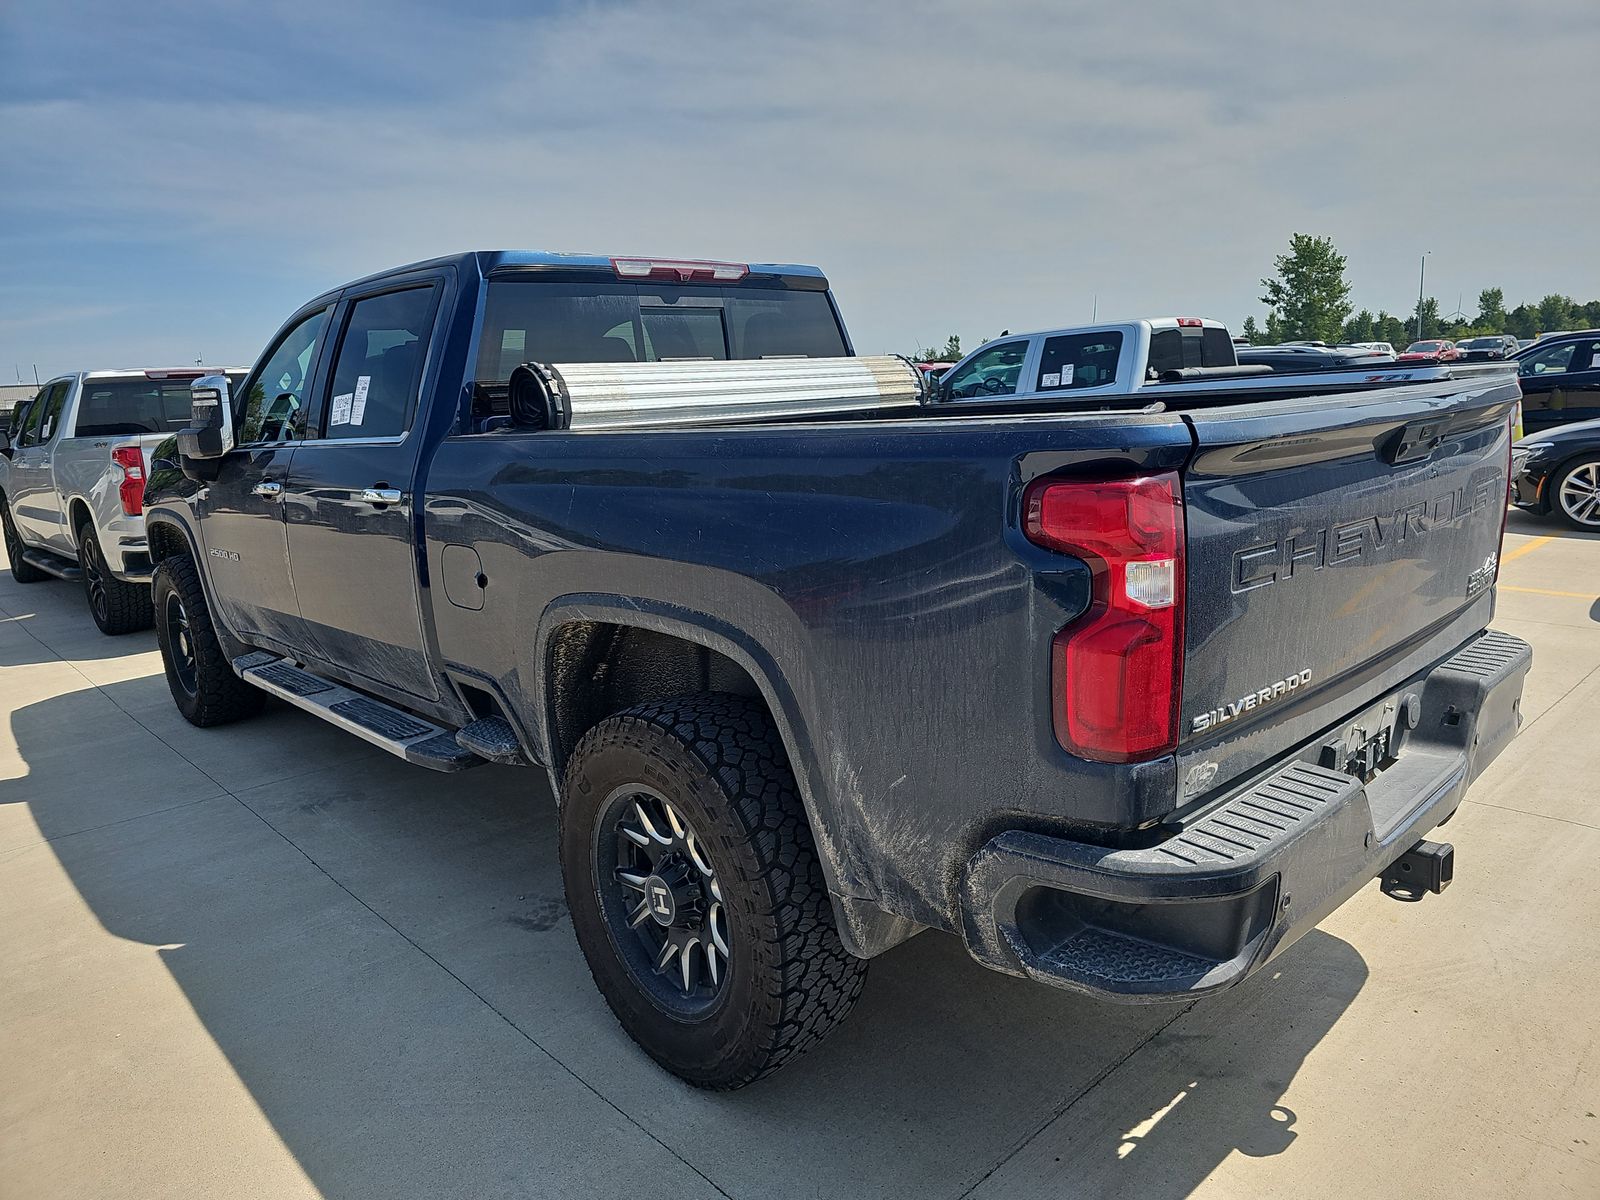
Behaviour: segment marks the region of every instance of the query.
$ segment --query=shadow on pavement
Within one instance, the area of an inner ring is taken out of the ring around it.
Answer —
[[[1114,1193],[1158,1198],[1186,1196],[1230,1153],[1277,1154],[1296,1136],[1296,1118],[1279,1101],[1302,1062],[1364,985],[1367,967],[1351,945],[1316,931],[1255,981],[1190,1008],[1101,1005],[983,970],[951,936],[927,933],[875,962],[861,1006],[832,1039],[776,1077],[736,1094],[701,1094],[662,1073],[625,1039],[593,987],[566,918],[555,851],[555,812],[541,773],[486,766],[460,776],[436,776],[378,754],[343,759],[321,722],[285,711],[278,738],[303,748],[303,775],[260,783],[211,766],[209,777],[231,792],[164,810],[109,825],[86,824],[76,766],[49,750],[80,692],[20,707],[10,721],[29,774],[0,788],[0,803],[23,801],[94,917],[113,935],[161,949],[163,962],[288,1149],[328,1197],[626,1194],[653,1157],[682,1169],[615,1111],[621,1111],[731,1196],[958,1196],[1029,1171],[1024,1190],[1062,1197]],[[221,763],[250,726],[200,732],[174,722],[160,735],[176,756]],[[119,706],[154,708],[149,679],[102,685]]]

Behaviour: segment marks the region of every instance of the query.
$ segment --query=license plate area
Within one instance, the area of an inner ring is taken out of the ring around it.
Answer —
[[[1346,773],[1366,783],[1397,760],[1403,748],[1406,733],[1419,722],[1421,705],[1420,695],[1409,693],[1387,697],[1347,721],[1321,746],[1318,763],[1325,768]]]

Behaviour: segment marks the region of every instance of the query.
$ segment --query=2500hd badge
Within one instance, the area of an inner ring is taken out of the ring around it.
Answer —
[[[1245,712],[1251,711],[1302,687],[1310,681],[1312,673],[1308,667],[1240,699],[1193,717],[1191,733],[1200,733],[1233,720]]]

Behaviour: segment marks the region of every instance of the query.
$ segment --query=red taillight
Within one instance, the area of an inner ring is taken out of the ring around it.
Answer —
[[[142,502],[145,483],[144,465],[141,449],[137,446],[125,446],[112,449],[112,461],[123,470],[123,478],[119,487],[121,506],[126,515],[134,516],[142,514]]]
[[[685,283],[695,281],[735,282],[744,278],[749,272],[748,264],[710,261],[631,258],[612,258],[611,262],[615,273],[622,278],[652,278],[674,280]]]
[[[1176,472],[1104,482],[1043,480],[1033,485],[1024,499],[1025,533],[1034,544],[1082,557],[1093,571],[1093,596],[1088,611],[1054,636],[1052,652],[1053,718],[1057,740],[1071,753],[1100,762],[1127,762],[1155,757],[1176,747],[1183,658],[1184,537],[1181,486]]]

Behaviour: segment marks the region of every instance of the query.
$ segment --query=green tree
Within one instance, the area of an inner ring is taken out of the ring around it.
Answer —
[[[1376,334],[1376,320],[1370,311],[1364,309],[1344,323],[1341,340],[1350,343],[1358,343],[1379,340]]]
[[[1387,342],[1398,349],[1403,349],[1411,340],[1405,321],[1380,309],[1375,322],[1375,337],[1371,340]]]
[[[1521,339],[1531,339],[1538,330],[1538,312],[1528,304],[1520,304],[1506,316],[1505,331]]]
[[[1241,332],[1246,339],[1253,344],[1259,342],[1262,336],[1262,332],[1252,317],[1247,316],[1244,321]]]
[[[1546,333],[1567,329],[1578,323],[1573,320],[1575,303],[1570,297],[1557,294],[1550,294],[1541,299],[1537,305],[1536,318],[1540,333]]]
[[[1413,316],[1412,328],[1416,331],[1415,336],[1417,340],[1433,339],[1442,336],[1438,300],[1433,297],[1428,297],[1420,303],[1419,308]]]
[[[1504,297],[1503,290],[1499,288],[1486,288],[1480,292],[1478,303],[1478,315],[1476,324],[1486,333],[1498,333],[1504,330],[1507,315],[1504,305]]]
[[[1352,307],[1349,302],[1350,287],[1344,276],[1346,258],[1336,252],[1331,239],[1296,233],[1291,235],[1289,253],[1275,257],[1276,277],[1260,280],[1264,290],[1260,300],[1269,307],[1268,329],[1271,336],[1274,315],[1278,319],[1281,338],[1314,339],[1336,342]]]
[[[953,334],[948,336],[944,348],[926,347],[918,347],[909,357],[918,362],[957,362],[963,357],[960,336]]]

